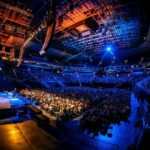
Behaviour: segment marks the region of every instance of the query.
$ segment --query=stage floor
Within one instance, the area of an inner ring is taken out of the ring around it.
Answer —
[[[0,109],[9,109],[13,107],[23,107],[25,103],[24,101],[17,96],[13,95],[13,93],[11,92],[0,92]]]
[[[61,145],[61,143],[53,136],[47,133],[42,129],[38,127],[36,123],[33,121],[25,121],[25,122],[14,124],[12,124],[0,125],[0,138],[1,140],[0,145],[0,149],[3,150],[60,150],[60,149],[62,150]]]

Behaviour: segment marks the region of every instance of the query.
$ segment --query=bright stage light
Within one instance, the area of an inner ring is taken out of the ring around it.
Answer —
[[[111,51],[111,47],[107,47],[107,51]]]

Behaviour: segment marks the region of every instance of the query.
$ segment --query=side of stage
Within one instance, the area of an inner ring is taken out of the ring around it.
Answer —
[[[26,105],[27,103],[21,99],[18,95],[14,95],[14,93],[10,92],[0,92],[0,112],[1,116],[0,114],[0,119],[9,117],[14,116],[18,114],[19,110],[25,110],[27,105]]]

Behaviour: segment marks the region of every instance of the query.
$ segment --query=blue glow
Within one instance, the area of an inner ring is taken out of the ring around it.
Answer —
[[[107,51],[111,51],[111,47],[107,47]]]
[[[107,47],[105,46],[110,46],[111,50],[112,51],[116,51],[116,47],[118,49],[127,49],[125,48],[136,46],[134,45],[138,44],[139,36],[136,35],[138,35],[140,30],[139,31],[140,26],[139,19],[137,18],[131,19],[133,18],[126,20],[128,21],[121,20],[115,23],[111,28],[111,33],[108,29],[106,30],[105,27],[99,27],[106,31],[106,33],[104,35],[102,31],[96,32],[87,36],[80,36],[77,38],[67,38],[63,41],[62,41],[65,47],[69,48],[67,49],[72,49],[80,52],[89,49],[94,49],[98,51],[99,49],[107,51]],[[96,47],[92,46],[95,44],[95,41],[98,41],[98,43],[96,42],[98,46]],[[106,45],[109,44],[111,43],[114,45]],[[114,47],[115,44],[115,48]]]
[[[112,57],[111,59],[115,60],[116,58],[114,52],[117,48],[116,45],[115,45],[111,43],[112,44],[106,45],[106,47],[102,50],[104,51],[103,55],[100,60],[101,61],[102,61],[106,58],[109,58],[105,56],[109,56],[108,55]]]
[[[110,44],[106,46],[104,50],[107,52],[111,53],[112,55],[115,50],[117,48],[112,44],[113,45]]]

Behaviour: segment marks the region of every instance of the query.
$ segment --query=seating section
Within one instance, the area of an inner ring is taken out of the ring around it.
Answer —
[[[92,130],[100,130],[102,134],[106,134],[106,132],[111,124],[121,123],[119,122],[122,121],[128,122],[128,117],[130,114],[130,91],[121,89],[117,89],[113,88],[109,89],[99,89],[89,88],[73,87],[71,88],[65,88],[62,92],[62,89],[56,90],[57,94],[49,91],[45,91],[41,89],[35,90],[28,89],[20,90],[20,94],[21,94],[25,97],[27,97],[34,100],[40,108],[41,109],[47,112],[51,115],[56,117],[58,121],[66,121],[74,119],[78,117],[80,118],[81,126],[84,128],[89,128],[89,126]],[[31,105],[29,107],[31,110],[31,115],[37,120],[39,124],[43,125],[47,125],[48,123],[48,119],[44,116],[42,115],[41,110],[38,109]],[[91,127],[92,125],[94,128],[92,128]],[[96,126],[99,128],[94,127]]]
[[[68,85],[75,86],[73,85],[82,86],[88,84],[92,84],[90,85],[97,84],[120,84],[129,83],[132,85],[136,83],[138,81],[147,76],[146,74],[141,74],[143,75],[125,73],[121,74],[107,74],[101,75],[97,73],[93,73],[71,72],[59,72],[59,73],[42,70],[28,69],[17,69],[15,70],[17,78],[17,79],[22,80],[27,80],[41,83],[45,83],[49,84],[56,83],[61,86]]]

